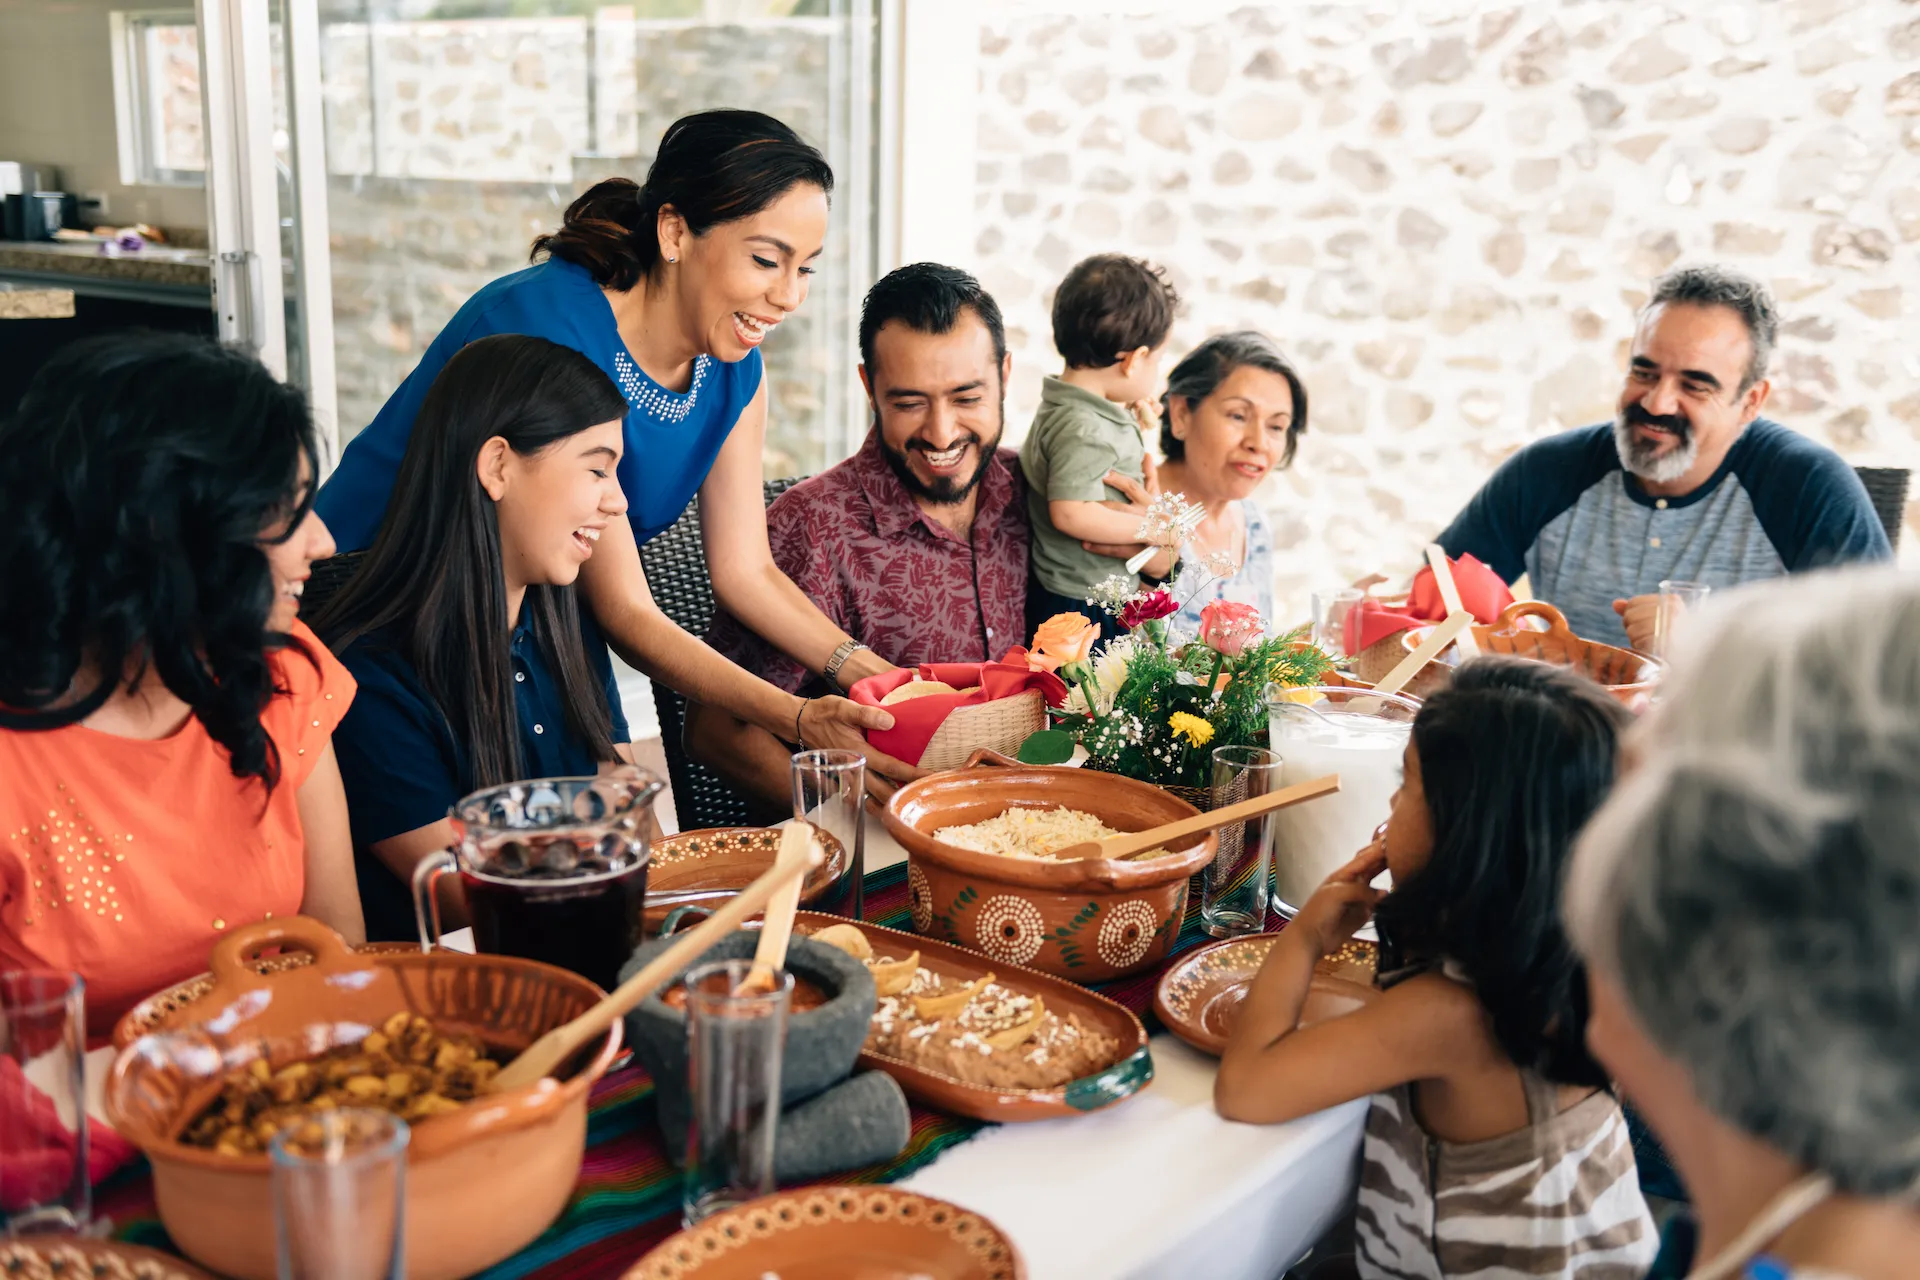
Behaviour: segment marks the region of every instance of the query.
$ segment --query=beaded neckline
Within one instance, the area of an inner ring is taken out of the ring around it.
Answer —
[[[640,370],[624,350],[616,350],[614,358],[615,373],[620,390],[631,407],[645,410],[652,417],[668,423],[681,423],[692,412],[711,361],[709,355],[701,354],[695,358],[690,386],[685,393],[673,393],[663,388]]]

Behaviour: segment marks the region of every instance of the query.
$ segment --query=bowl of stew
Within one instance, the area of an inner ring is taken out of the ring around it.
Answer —
[[[865,1041],[876,1004],[874,980],[866,965],[834,947],[795,935],[789,946],[785,967],[794,980],[782,1066],[782,1106],[789,1105],[818,1093],[850,1075]],[[751,959],[759,940],[758,930],[738,930],[722,939],[629,1013],[626,1020],[628,1042],[655,1082],[658,1111],[669,1153],[677,1160],[683,1155],[689,1114],[687,1028],[685,973],[699,965],[729,959]],[[674,942],[670,935],[640,946],[620,975],[623,982]]]

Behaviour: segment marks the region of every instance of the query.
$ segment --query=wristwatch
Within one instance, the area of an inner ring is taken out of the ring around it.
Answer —
[[[822,672],[824,678],[836,688],[843,688],[838,679],[838,673],[852,654],[857,651],[869,648],[858,640],[848,639],[836,647],[830,656]]]

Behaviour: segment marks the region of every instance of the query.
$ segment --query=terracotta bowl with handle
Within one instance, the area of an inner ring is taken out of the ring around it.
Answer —
[[[156,1027],[121,1049],[107,1078],[104,1102],[111,1125],[148,1155],[160,1219],[181,1252],[215,1272],[244,1280],[271,1280],[276,1271],[269,1156],[232,1156],[183,1144],[176,1138],[218,1093],[226,1075],[262,1057],[275,1069],[357,1041],[398,1011],[418,1013],[444,1032],[468,1032],[504,1060],[597,1002],[604,993],[588,980],[553,966],[513,957],[421,950],[356,953],[320,921],[296,917],[250,925],[221,937],[210,956],[211,986],[203,997],[167,1012]],[[406,1188],[406,1272],[416,1280],[450,1280],[475,1273],[525,1247],[559,1216],[576,1182],[584,1152],[588,1092],[613,1061],[622,1034],[619,1022],[554,1078],[485,1098],[412,1125]],[[261,953],[272,948],[305,950],[315,957],[309,965],[263,974],[254,967]]]
[[[914,931],[1076,982],[1100,982],[1145,968],[1164,958],[1184,919],[1189,877],[1212,859],[1218,842],[1211,832],[1179,842],[1169,853],[1152,859],[1059,861],[1011,857],[965,850],[939,842],[939,829],[985,821],[1012,807],[1077,810],[1091,814],[1118,832],[1140,831],[1196,815],[1198,809],[1160,787],[1122,776],[1080,768],[1026,766],[993,752],[976,752],[968,767],[923,778],[897,790],[882,814],[888,833],[906,849]]]
[[[1664,673],[1664,665],[1657,659],[1635,651],[1581,638],[1570,629],[1563,614],[1552,604],[1539,601],[1518,601],[1506,607],[1492,625],[1473,624],[1471,630],[1483,653],[1506,654],[1573,669],[1603,686],[1610,695],[1632,708],[1641,708]],[[1461,661],[1458,645],[1448,645],[1422,673],[1444,681]],[[1432,629],[1421,627],[1402,632],[1398,640],[1410,652]],[[1528,619],[1538,619],[1546,625],[1544,631],[1528,625]]]

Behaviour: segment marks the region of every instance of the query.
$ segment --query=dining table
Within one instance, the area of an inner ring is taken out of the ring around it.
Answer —
[[[913,1105],[909,1145],[896,1159],[823,1181],[893,1184],[982,1213],[1017,1245],[1031,1280],[1112,1280],[1123,1277],[1208,1277],[1212,1280],[1270,1280],[1289,1269],[1352,1204],[1367,1104],[1364,1098],[1280,1125],[1250,1125],[1222,1120],[1211,1105],[1217,1062],[1167,1033],[1150,1012],[1157,980],[1176,955],[1211,940],[1200,927],[1197,890],[1166,962],[1093,988],[1138,1014],[1148,1026],[1155,1077],[1141,1093],[1094,1111],[1066,1118],[995,1125]],[[613,1278],[680,1227],[679,1182],[653,1115],[653,1084],[639,1065],[618,1065],[594,1087],[581,1177],[560,1219],[528,1248],[481,1274],[488,1280]],[[96,1211],[119,1240],[166,1249],[172,1247],[155,1213],[145,1161],[135,1161],[96,1188]],[[870,815],[865,831],[866,920],[887,927],[909,929],[905,852]],[[463,930],[445,935],[444,945],[470,950],[471,937]]]

